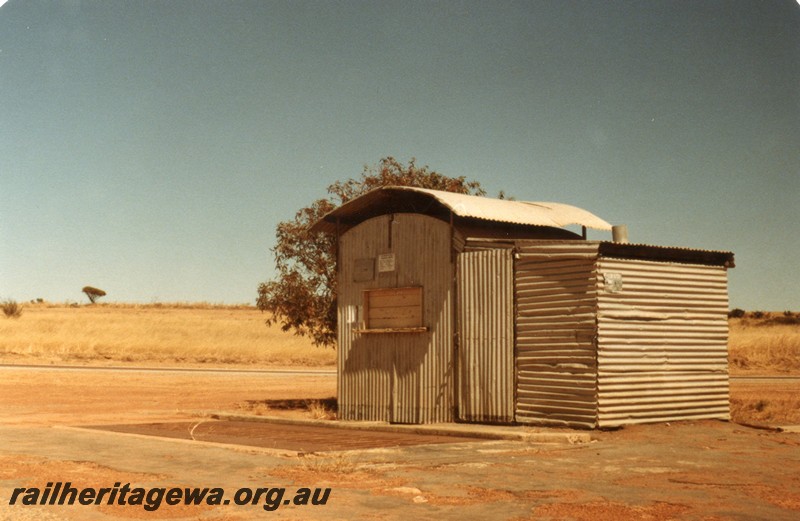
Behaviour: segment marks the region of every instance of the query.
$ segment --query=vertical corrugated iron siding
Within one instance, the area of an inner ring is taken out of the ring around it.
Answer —
[[[426,216],[414,214],[394,214],[370,219],[349,230],[340,238],[338,310],[339,314],[339,345],[338,384],[339,408],[341,419],[420,423],[453,421],[453,371],[452,364],[453,310],[453,266],[451,262],[451,232],[448,224]],[[423,289],[423,325],[430,329],[425,333],[396,333],[360,334],[354,317],[362,299],[362,290],[381,287],[403,287],[420,285]],[[375,273],[374,281],[353,282],[353,264],[356,259],[371,258],[390,252],[395,254],[395,272]]]
[[[625,259],[599,258],[597,275],[598,311],[598,423],[601,428],[631,423],[706,418],[729,418],[729,397],[727,351],[728,323],[727,273],[724,267]],[[607,289],[606,278],[620,280],[621,287]]]
[[[516,422],[593,428],[596,423],[596,354],[594,341],[596,332],[596,289],[595,264],[597,256],[597,244],[581,242],[538,243],[519,242],[515,269],[516,305],[516,363],[517,381]]]
[[[403,369],[397,371],[396,402],[404,405],[396,412],[403,414],[391,420],[396,422],[423,423],[453,421],[454,372],[453,368],[454,304],[454,266],[451,255],[451,232],[449,224],[430,217],[414,214],[396,214],[393,226],[393,250],[397,256],[396,287],[423,286],[423,325],[430,329],[426,334],[395,335],[397,344],[396,367]]]
[[[393,346],[375,346],[376,342],[365,335],[360,335],[355,332],[359,325],[362,290],[377,286],[377,280],[366,282],[353,282],[355,259],[373,259],[388,250],[388,224],[391,216],[381,216],[367,221],[349,230],[341,236],[339,244],[337,305],[338,309],[338,413],[340,418],[347,420],[388,421],[391,414],[391,396],[394,350]]]
[[[495,423],[510,423],[514,421],[514,335],[513,258],[512,251],[500,249],[462,253],[458,256],[457,281],[459,347],[458,351],[459,381],[459,418],[465,421]]]

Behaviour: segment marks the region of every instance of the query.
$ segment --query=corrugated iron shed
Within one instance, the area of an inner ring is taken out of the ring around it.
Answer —
[[[567,426],[589,428],[693,418],[728,418],[727,325],[727,268],[735,266],[732,252],[586,240],[562,228],[571,224],[608,230],[612,226],[590,213],[566,204],[499,200],[409,187],[388,187],[374,190],[338,208],[314,225],[313,229],[338,235],[338,407],[342,419],[410,423],[457,421]]]
[[[312,231],[335,233],[339,221],[340,232],[370,218],[391,213],[420,213],[447,220],[452,216],[461,219],[473,219],[490,222],[529,226],[539,226],[560,228],[571,225],[578,225],[600,230],[611,230],[611,224],[587,211],[568,204],[548,202],[535,202],[504,200],[411,187],[390,186],[378,188],[346,203],[326,215],[312,227]]]

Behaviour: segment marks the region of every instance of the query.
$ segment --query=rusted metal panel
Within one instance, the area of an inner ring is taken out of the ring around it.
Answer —
[[[727,351],[728,323],[727,273],[725,267],[634,259],[607,258],[601,256],[598,262],[597,279],[598,313],[598,423],[602,428],[632,423],[705,418],[729,418],[729,397]]]
[[[490,423],[510,423],[514,421],[514,335],[513,258],[512,251],[507,248],[463,253],[458,256],[457,267],[457,289],[458,301],[457,322],[459,343],[458,352],[458,404],[459,418],[464,421]]]
[[[451,262],[451,230],[447,223],[426,216],[413,214],[396,214],[376,217],[363,222],[341,235],[339,253],[339,288],[337,299],[339,324],[338,379],[339,412],[342,419],[418,423],[453,421],[454,376],[452,367],[453,307],[453,266]],[[422,287],[422,330],[415,332],[383,332],[375,334],[361,334],[364,317],[364,291],[379,288],[405,288]],[[391,262],[384,262],[384,271],[377,269],[372,280],[363,281],[354,279],[356,264],[362,265],[364,260],[392,254]]]
[[[594,340],[595,334],[596,286],[595,265],[598,244],[585,242],[553,243],[522,241],[518,243],[515,271],[516,325],[516,369],[517,391],[515,417],[519,423],[584,427],[594,427],[596,423],[596,356]]]

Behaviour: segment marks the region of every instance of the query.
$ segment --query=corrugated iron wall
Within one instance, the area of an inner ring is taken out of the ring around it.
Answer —
[[[381,216],[364,222],[341,236],[339,244],[338,275],[339,280],[337,297],[338,315],[338,416],[346,420],[356,420],[387,421],[390,416],[394,347],[374,346],[375,342],[356,333],[363,318],[362,290],[378,286],[375,280],[359,282],[354,281],[356,260],[372,259],[371,268],[375,278],[377,269],[375,260],[379,254],[388,250],[388,226],[391,216]],[[371,395],[364,399],[366,392]]]
[[[598,297],[598,419],[600,428],[632,423],[705,418],[729,418],[729,398],[727,348],[728,326],[727,318],[728,302],[726,269],[720,266],[708,266],[600,257],[596,281]]]
[[[453,265],[451,261],[451,230],[447,223],[419,214],[397,214],[374,217],[349,230],[340,237],[339,263],[338,317],[339,321],[338,382],[339,414],[342,419],[418,423],[453,421],[454,376],[453,372],[452,343],[454,329],[453,308]],[[423,325],[430,329],[423,333],[359,333],[363,301],[362,292],[367,288],[422,286],[423,290]],[[378,255],[394,253],[394,271],[380,272],[377,263]],[[363,280],[365,259],[374,259],[374,276],[369,280]],[[356,277],[357,263],[361,271]]]
[[[457,260],[457,322],[459,340],[458,355],[458,404],[459,418],[465,421],[491,423],[510,423],[514,421],[514,329],[513,252],[508,248],[460,253]]]
[[[598,247],[596,243],[576,242],[542,243],[519,241],[515,272],[516,300],[516,358],[517,383],[516,422],[593,428],[596,423],[596,354],[594,341],[596,324],[595,312],[597,293],[595,267]]]

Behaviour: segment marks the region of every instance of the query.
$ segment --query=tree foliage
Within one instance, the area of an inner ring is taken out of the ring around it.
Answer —
[[[106,295],[106,292],[101,289],[89,286],[82,287],[82,290],[87,296],[93,305],[97,299]]]
[[[334,347],[336,339],[336,275],[335,238],[327,234],[309,231],[310,227],[325,215],[339,206],[376,188],[387,186],[409,186],[475,195],[486,195],[478,181],[469,181],[464,177],[449,177],[431,170],[426,166],[418,166],[413,158],[405,165],[389,156],[373,166],[365,166],[360,177],[335,182],[327,188],[329,196],[299,210],[292,220],[279,223],[276,229],[276,246],[272,249],[278,277],[259,285],[257,307],[271,315],[266,324],[280,324],[282,330],[310,337],[315,345]]]

